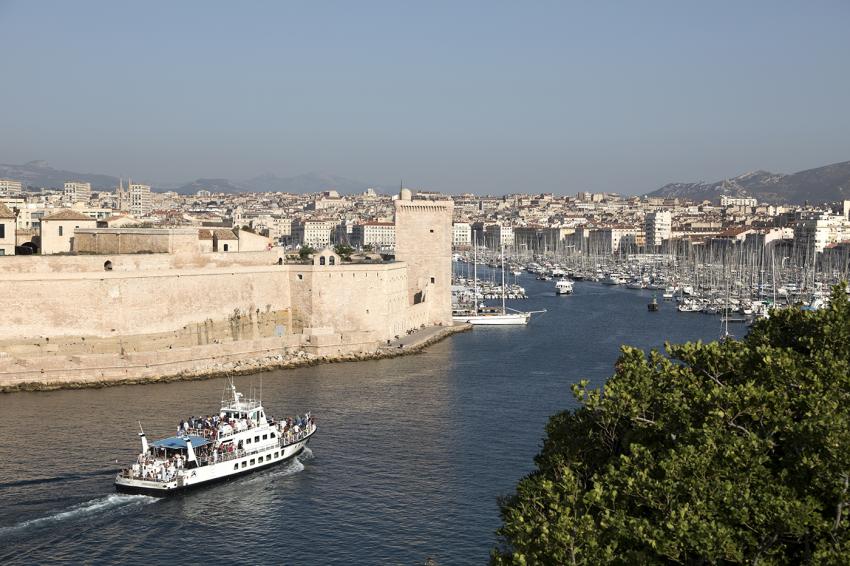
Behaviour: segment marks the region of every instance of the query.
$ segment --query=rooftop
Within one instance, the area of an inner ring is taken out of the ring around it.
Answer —
[[[70,220],[87,220],[94,221],[94,219],[84,214],[69,209],[65,209],[43,218],[42,221],[50,221],[57,220],[55,221]]]

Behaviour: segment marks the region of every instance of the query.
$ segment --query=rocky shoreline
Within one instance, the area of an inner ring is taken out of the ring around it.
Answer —
[[[34,381],[5,386],[0,386],[0,393],[8,393],[22,391],[50,391],[62,389],[80,389],[99,388],[115,386],[197,380],[246,375],[277,370],[312,366],[322,363],[338,363],[385,359],[418,353],[429,346],[454,334],[471,330],[473,325],[461,324],[440,328],[432,334],[417,341],[414,335],[410,342],[402,344],[395,343],[377,348],[374,352],[368,352],[330,356],[318,356],[302,350],[286,353],[213,364],[190,371],[185,371],[157,376],[134,378],[103,379],[80,381]]]

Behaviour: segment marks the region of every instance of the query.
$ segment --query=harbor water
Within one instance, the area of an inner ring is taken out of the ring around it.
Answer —
[[[312,410],[320,429],[307,451],[290,463],[169,499],[115,494],[112,483],[116,470],[131,463],[138,451],[138,421],[151,438],[173,435],[180,419],[216,412],[226,383],[224,379],[0,396],[0,557],[1,564],[208,563],[291,564],[423,564],[429,556],[438,564],[486,564],[499,524],[497,498],[510,493],[519,479],[531,470],[550,414],[575,406],[569,385],[584,378],[599,386],[611,375],[620,344],[659,349],[665,341],[715,340],[721,333],[718,316],[677,313],[672,303],[661,303],[659,312],[648,312],[647,304],[655,293],[579,282],[572,296],[555,297],[553,284],[525,275],[518,277],[531,298],[508,305],[525,310],[548,310],[525,327],[480,327],[431,346],[422,354],[378,361],[332,364],[235,378],[240,391],[261,393],[267,412],[279,418]]]

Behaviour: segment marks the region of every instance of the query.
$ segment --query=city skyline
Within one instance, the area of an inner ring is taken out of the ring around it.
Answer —
[[[660,3],[639,6],[541,5],[535,8],[483,4],[410,6],[372,3],[354,8],[340,4],[265,6],[240,11],[223,6],[184,4],[165,10],[106,4],[50,5],[53,18],[44,19],[44,4],[0,3],[0,19],[8,25],[9,40],[0,67],[15,86],[0,96],[6,111],[1,119],[0,163],[23,163],[39,158],[64,169],[144,179],[152,184],[189,182],[199,177],[241,180],[268,172],[284,178],[316,170],[379,185],[395,186],[401,178],[413,186],[450,193],[575,192],[589,190],[641,195],[671,182],[713,181],[761,169],[785,174],[849,159],[850,121],[841,101],[850,79],[839,71],[850,41],[841,30],[850,9],[840,2],[821,3],[814,14],[804,5],[758,3],[697,6]]]

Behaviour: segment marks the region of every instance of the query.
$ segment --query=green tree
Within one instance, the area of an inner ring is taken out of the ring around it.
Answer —
[[[355,250],[350,246],[345,244],[337,244],[334,248],[335,253],[339,255],[343,260],[350,260],[350,257]]]
[[[305,245],[299,249],[299,256],[301,260],[305,260],[309,258],[313,254],[315,253],[315,249],[309,246]]]
[[[821,311],[783,310],[754,325],[744,340],[666,345],[666,355],[624,347],[613,375],[602,389],[589,389],[586,381],[572,387],[580,408],[551,417],[535,471],[520,481],[515,494],[499,502],[503,524],[498,533],[500,540],[491,557],[493,564],[850,564],[850,351],[850,306],[843,286],[833,290],[829,307]]]

